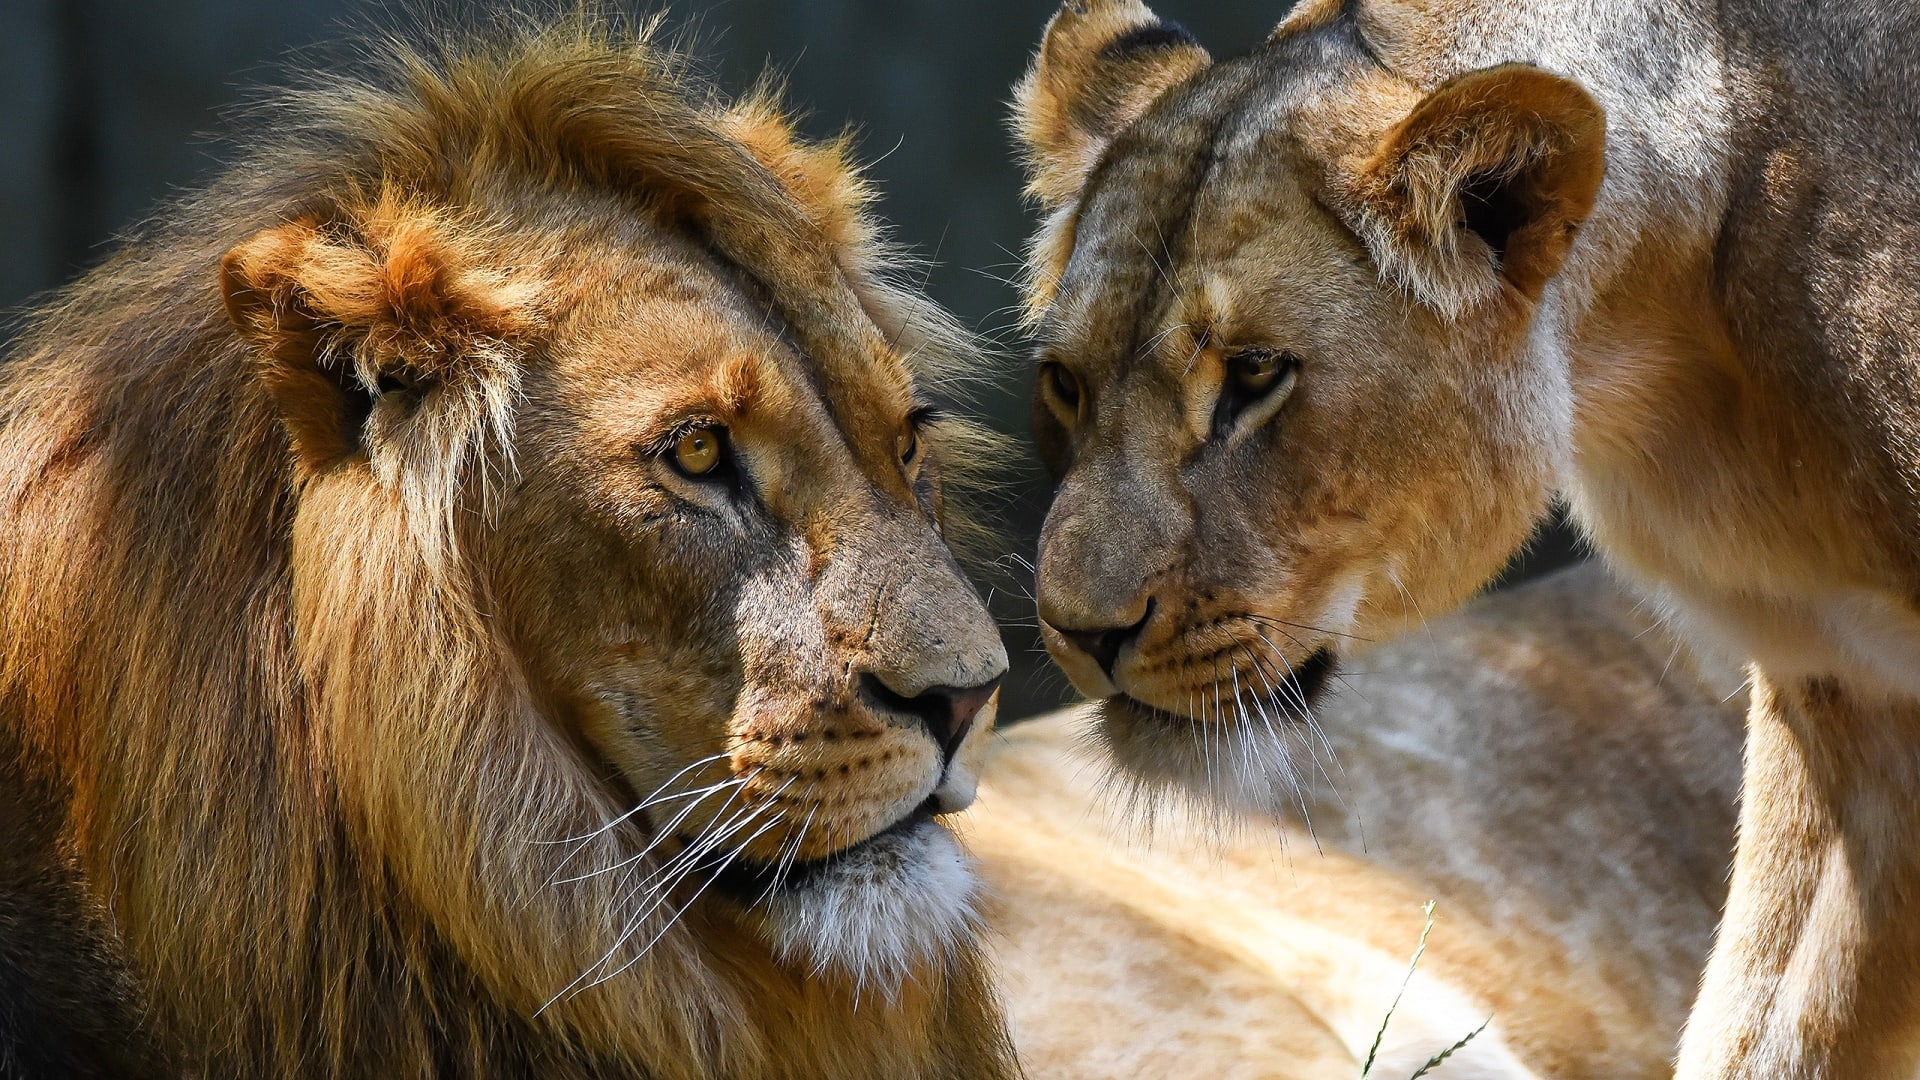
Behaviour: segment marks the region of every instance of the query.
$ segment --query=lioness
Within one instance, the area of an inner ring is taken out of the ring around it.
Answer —
[[[685,60],[648,39],[577,20],[386,53],[363,79],[333,73],[259,120],[244,161],[36,312],[0,374],[0,868],[0,1058],[0,1072],[263,1077],[999,1078],[1016,1074],[977,938],[977,876],[940,817],[969,803],[1006,656],[994,626],[941,540],[944,450],[968,432],[922,396],[929,366],[965,359],[948,322],[917,295],[890,284],[844,146],[801,143],[766,94],[729,103],[687,77]],[[155,1044],[143,1065],[118,1053],[138,1035]]]
[[[1029,303],[1039,333],[1040,438],[1062,483],[1042,538],[1038,596],[1051,651],[1083,690],[1108,699],[1101,726],[1121,758],[1139,770],[1262,795],[1279,751],[1208,758],[1189,718],[1259,747],[1258,728],[1310,709],[1350,640],[1391,636],[1460,602],[1503,564],[1558,490],[1605,554],[1692,634],[1755,666],[1742,817],[1731,901],[1679,1059],[1682,1076],[1913,1076],[1920,1063],[1920,510],[1920,9],[1905,5],[1308,0],[1252,55],[1220,63],[1136,0],[1072,0],[1055,16],[1019,96],[1018,121],[1046,222],[1034,247]]]

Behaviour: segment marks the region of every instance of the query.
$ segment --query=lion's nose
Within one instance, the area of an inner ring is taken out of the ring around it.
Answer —
[[[1154,601],[1150,598],[1141,617],[1131,625],[1089,628],[1070,628],[1048,621],[1048,626],[1095,662],[1110,681],[1120,652],[1128,643],[1137,638],[1153,614]]]
[[[866,695],[883,709],[919,717],[930,735],[940,747],[945,758],[950,761],[970,731],[978,715],[990,703],[1000,684],[999,677],[971,687],[935,686],[910,697],[899,693],[887,685],[883,676],[869,672],[862,675],[862,688]]]

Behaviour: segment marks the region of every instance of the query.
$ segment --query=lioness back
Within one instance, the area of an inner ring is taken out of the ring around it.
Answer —
[[[1015,1034],[1032,1076],[1079,1080],[1134,1077],[1354,1079],[1403,983],[1428,899],[1438,902],[1427,947],[1386,1031],[1373,1075],[1400,1080],[1487,1020],[1488,1029],[1434,1074],[1486,1078],[1653,1078],[1667,1075],[1725,892],[1738,778],[1743,692],[1736,669],[1685,651],[1597,567],[1587,567],[1481,601],[1403,641],[1364,651],[1312,726],[1291,733],[1307,766],[1286,814],[1222,831],[1218,813],[1204,804],[1154,798],[1077,746],[1091,717],[1082,709],[1014,727],[991,764],[969,833],[1000,898],[1001,959]]]

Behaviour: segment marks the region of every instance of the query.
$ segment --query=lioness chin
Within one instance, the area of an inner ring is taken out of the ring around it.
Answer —
[[[1920,54],[1920,14],[1909,6],[1373,0],[1309,0],[1251,55],[1220,62],[1136,0],[1073,0],[1051,22],[1017,105],[1034,194],[1048,215],[1033,248],[1029,303],[1039,342],[1039,439],[1061,484],[1042,536],[1038,598],[1050,650],[1082,690],[1106,700],[1102,731],[1133,769],[1259,798],[1285,758],[1263,727],[1297,723],[1327,686],[1350,642],[1396,635],[1461,602],[1504,564],[1558,491],[1607,558],[1692,636],[1754,666],[1745,792],[1732,895],[1679,1062],[1682,1077],[1911,1077],[1920,1066],[1920,585]],[[1243,753],[1209,760],[1198,731],[1245,730]]]
[[[1016,1074],[976,936],[976,875],[940,818],[968,804],[1006,658],[994,626],[939,535],[959,424],[934,410],[920,375],[969,356],[950,323],[919,296],[893,285],[843,146],[801,142],[767,95],[730,102],[687,78],[686,62],[649,38],[579,19],[385,51],[362,77],[330,73],[257,119],[243,162],[34,313],[0,376],[0,865],[29,868],[0,893],[0,1068],[79,1076],[140,1035],[157,1075],[975,1079]],[[91,1019],[117,1008],[136,1033]]]

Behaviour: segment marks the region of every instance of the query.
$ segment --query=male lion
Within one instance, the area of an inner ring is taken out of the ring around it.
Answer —
[[[261,148],[35,315],[0,377],[0,761],[2,865],[35,867],[36,897],[70,898],[67,909],[0,903],[0,1059],[63,1076],[91,1067],[85,1040],[128,1037],[74,1010],[137,1017],[157,1071],[215,1076],[1002,1077],[1015,1074],[976,937],[974,872],[939,816],[968,804],[1005,657],[993,625],[940,539],[942,451],[967,432],[929,410],[915,370],[959,355],[947,323],[919,297],[889,284],[843,146],[800,143],[765,93],[731,105],[688,81],[681,60],[640,33],[602,31],[583,20],[390,53],[366,78],[335,77],[260,118]]]
[[[1040,438],[1063,481],[1043,535],[1038,596],[1051,650],[1084,691],[1109,698],[1102,725],[1121,758],[1144,772],[1203,781],[1210,762],[1229,788],[1264,797],[1277,756],[1254,732],[1312,707],[1347,641],[1392,635],[1461,601],[1502,565],[1558,490],[1603,551],[1686,628],[1754,665],[1745,791],[1731,900],[1679,1060],[1682,1076],[1912,1076],[1920,1065],[1920,514],[1920,10],[1908,5],[1309,0],[1253,55],[1219,63],[1136,0],[1072,0],[1055,17],[1020,93],[1019,124],[1047,221],[1035,246],[1030,300],[1040,339]],[[1192,722],[1233,729],[1242,754],[1206,759]]]

